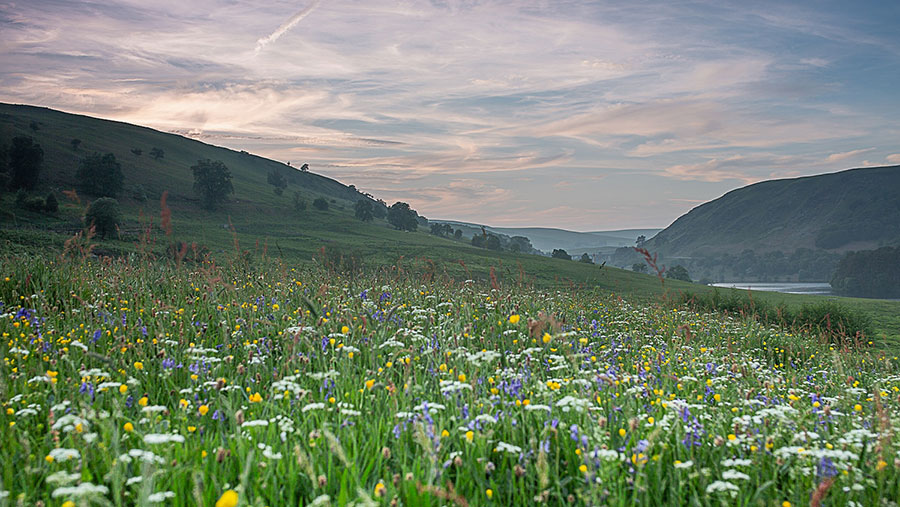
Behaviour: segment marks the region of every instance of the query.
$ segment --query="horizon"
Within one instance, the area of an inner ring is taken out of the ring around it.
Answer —
[[[264,6],[211,0],[189,5],[167,1],[148,6],[129,0],[106,4],[44,0],[0,6],[2,60],[0,101],[30,104],[145,126],[299,166],[308,162],[311,171],[345,182],[386,201],[404,200],[425,216],[453,216],[448,220],[502,227],[542,227],[584,232],[665,227],[694,207],[751,183],[899,163],[900,101],[891,87],[900,77],[900,5],[867,5],[865,10],[838,2],[773,2],[749,6],[701,2],[639,2],[622,6],[605,2],[389,2],[375,4],[350,1],[275,2]]]

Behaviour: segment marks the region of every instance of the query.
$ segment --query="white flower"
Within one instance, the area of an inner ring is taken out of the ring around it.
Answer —
[[[52,484],[61,484],[63,485],[75,482],[82,476],[77,473],[70,474],[64,471],[60,471],[51,475],[46,478],[46,482]]]
[[[498,452],[506,452],[514,455],[518,455],[522,453],[522,448],[505,442],[500,441],[497,445],[496,450]]]
[[[688,460],[688,461],[678,463],[674,463],[674,468],[679,469],[685,469],[689,468],[693,466],[693,464],[692,460]]]
[[[306,412],[312,410],[317,410],[326,408],[324,403],[311,403],[306,405],[301,409],[301,412]]]
[[[50,451],[49,456],[53,458],[54,460],[59,462],[63,462],[67,461],[71,459],[78,459],[80,455],[79,451],[74,449],[57,448]]]
[[[710,494],[718,492],[728,492],[732,497],[736,496],[740,489],[735,485],[729,482],[721,481],[716,481],[709,485],[706,489],[706,493]]]
[[[259,420],[254,420],[246,421],[241,425],[242,429],[244,427],[249,427],[266,426],[270,423],[266,420],[262,419],[257,419]]]
[[[73,487],[61,487],[54,490],[51,495],[53,498],[66,497],[78,497],[94,495],[106,495],[109,491],[107,487],[102,485],[95,485],[89,482],[85,482]]]
[[[722,476],[724,479],[733,480],[737,479],[742,480],[749,480],[750,476],[748,475],[733,469],[728,469],[723,472]]]
[[[126,480],[126,486],[128,486],[142,482],[143,478],[142,476],[134,476],[136,477],[131,477]]]
[[[163,503],[166,499],[175,497],[175,493],[171,491],[166,491],[164,492],[160,492],[154,493],[148,496],[147,499],[150,503]]]
[[[752,460],[746,459],[727,459],[721,462],[722,466],[727,467],[745,466],[749,466],[752,464]]]
[[[178,443],[182,443],[186,440],[182,435],[176,434],[147,434],[144,438],[144,442],[148,444],[153,444]]]
[[[526,406],[525,405],[525,410],[528,411],[544,410],[548,412],[551,412],[551,407],[547,406],[548,405],[536,404],[530,404]]]
[[[167,406],[155,405],[151,405],[142,408],[142,412],[146,413],[150,413],[163,412],[167,410]]]

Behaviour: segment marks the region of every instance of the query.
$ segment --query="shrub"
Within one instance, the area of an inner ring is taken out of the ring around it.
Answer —
[[[115,197],[121,190],[123,186],[124,176],[114,154],[108,153],[102,155],[95,153],[82,159],[76,174],[79,189],[86,194],[103,197]]]
[[[104,238],[108,236],[117,236],[117,229],[120,219],[119,206],[117,201],[113,198],[106,197],[95,200],[91,203],[85,215],[84,222],[86,227],[94,227],[96,233],[99,237]]]
[[[327,200],[321,197],[314,199],[312,206],[318,210],[323,211],[327,211],[329,207],[329,204]]]
[[[46,197],[44,204],[44,209],[50,213],[54,213],[58,212],[59,204],[54,192],[51,191]]]

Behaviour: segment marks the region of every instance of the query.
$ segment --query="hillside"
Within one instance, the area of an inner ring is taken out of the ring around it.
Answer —
[[[789,253],[801,248],[818,249],[834,252],[875,248],[900,241],[900,166],[852,169],[834,173],[800,178],[765,181],[734,190],[717,199],[694,208],[650,240],[646,247],[672,257],[717,254],[738,254],[748,249],[761,253],[775,251]]]
[[[93,240],[96,252],[115,257],[149,250],[158,257],[171,256],[170,246],[179,242],[196,243],[200,251],[208,251],[216,262],[229,262],[238,253],[249,262],[266,256],[293,265],[308,263],[339,263],[345,272],[355,265],[423,279],[438,277],[489,279],[492,268],[501,286],[529,284],[545,287],[584,286],[611,292],[633,300],[655,300],[664,289],[654,276],[613,268],[538,256],[486,250],[471,246],[468,242],[433,236],[421,225],[418,232],[399,232],[379,218],[367,224],[354,218],[352,203],[361,196],[349,186],[313,173],[290,172],[292,181],[282,196],[275,195],[265,176],[273,168],[287,168],[278,162],[133,125],[74,115],[37,107],[0,105],[0,146],[6,146],[15,135],[29,135],[44,148],[44,161],[37,196],[72,188],[74,174],[79,158],[94,151],[115,153],[125,173],[125,191],[119,198],[124,216],[119,239]],[[60,197],[60,210],[53,214],[23,210],[14,205],[15,196],[8,192],[0,196],[0,256],[61,253],[64,243],[84,228],[81,221],[86,203]],[[225,161],[234,176],[234,198],[215,211],[204,210],[191,191],[192,181],[189,167],[202,157]],[[874,317],[879,338],[895,344],[900,338],[900,303],[839,298],[846,305]],[[327,211],[294,209],[290,195],[299,191],[307,201],[323,195],[333,204]],[[168,190],[172,229],[171,236],[160,227],[161,213],[159,195]],[[796,307],[809,303],[811,298],[777,294],[754,296]],[[664,287],[670,292],[709,292],[707,287],[671,280]],[[155,146],[166,151],[163,160],[153,160],[147,152]],[[83,140],[76,152],[70,144],[73,137]],[[137,147],[143,150],[140,156],[130,152]]]

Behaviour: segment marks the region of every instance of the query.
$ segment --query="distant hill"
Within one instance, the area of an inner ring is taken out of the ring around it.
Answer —
[[[668,266],[681,265],[687,267],[693,278],[715,281],[829,281],[839,259],[845,252],[871,249],[900,243],[900,166],[853,169],[815,176],[765,181],[734,190],[717,199],[696,207],[645,243],[645,247]],[[632,249],[620,249],[610,258],[613,265],[629,267],[641,260]]]
[[[815,176],[765,181],[734,190],[719,198],[694,208],[650,240],[646,246],[670,256],[727,253],[738,254],[749,248],[757,252],[778,251],[789,253],[801,248],[818,249],[834,252],[875,248],[900,241],[900,166],[862,168]]]
[[[648,239],[657,233],[662,229],[630,229],[607,231],[579,232],[555,228],[529,227],[525,228],[496,227],[484,225],[486,231],[509,236],[523,236],[528,238],[536,249],[549,253],[554,249],[562,248],[570,253],[598,251],[606,247],[618,247],[634,245],[636,238],[643,235]],[[447,220],[432,220],[441,223],[447,223],[464,231],[464,235],[468,237],[476,233],[481,233],[482,224],[477,224]]]

